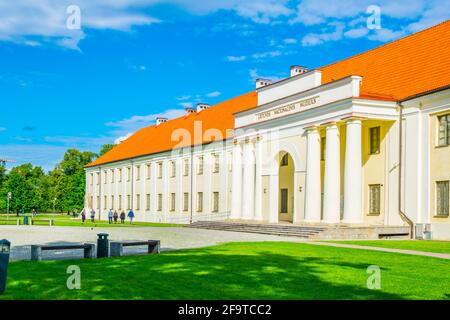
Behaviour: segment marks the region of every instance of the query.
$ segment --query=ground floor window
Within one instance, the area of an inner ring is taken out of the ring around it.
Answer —
[[[100,196],[97,196],[97,208],[99,211],[101,207],[100,206]]]
[[[369,185],[369,214],[376,215],[380,214],[380,201],[381,185],[379,184],[372,184],[374,185]]]
[[[162,195],[161,193],[157,195],[157,211],[162,211]]]
[[[203,210],[203,192],[198,192],[197,195],[197,212],[202,212]]]
[[[136,197],[136,210],[140,210],[140,194],[137,194]]]
[[[151,199],[150,194],[147,194],[146,197],[146,210],[150,210],[150,206],[151,202],[150,201]]]
[[[127,210],[130,210],[131,208],[131,195],[127,195]]]
[[[189,193],[184,193],[183,196],[183,211],[187,212],[189,208]]]
[[[436,182],[436,198],[437,202],[436,209],[436,215],[441,216],[448,216],[449,214],[449,181],[440,181]]]
[[[114,202],[115,198],[114,200],[114,195],[112,195],[111,198],[111,210],[114,210],[115,205]]]
[[[284,188],[280,190],[281,205],[280,206],[280,213],[288,213],[288,189]]]
[[[104,196],[104,208],[102,209],[106,210],[107,208],[107,196]]]
[[[214,212],[218,212],[219,210],[219,192],[213,192],[213,202],[212,211]]]
[[[175,193],[171,193],[170,196],[170,211],[175,211],[176,203],[176,195]]]
[[[122,197],[120,194],[118,200],[119,200],[118,207],[119,210],[122,210]]]

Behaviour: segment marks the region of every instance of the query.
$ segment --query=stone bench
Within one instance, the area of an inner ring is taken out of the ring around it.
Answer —
[[[55,220],[51,219],[30,219],[30,224],[33,225],[34,225],[35,222],[45,222],[49,223],[49,226],[53,226],[53,221]]]
[[[21,224],[20,219],[8,219],[10,220],[6,219],[0,219],[0,222],[14,222],[15,220],[16,225],[20,225]]]
[[[61,250],[76,250],[83,249],[84,251],[84,258],[90,259],[94,258],[93,257],[95,246],[96,245],[92,244],[84,243],[86,244],[82,244],[54,245],[32,245],[31,248],[31,260],[42,260],[42,251]]]
[[[110,256],[114,257],[115,256],[123,256],[123,247],[136,246],[148,246],[148,251],[147,249],[148,254],[159,254],[160,252],[160,240],[149,240],[145,241],[141,241],[121,242],[111,242],[110,245]]]

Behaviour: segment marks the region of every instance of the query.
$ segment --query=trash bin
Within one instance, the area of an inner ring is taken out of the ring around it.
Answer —
[[[28,225],[28,220],[29,222],[28,217],[29,216],[25,216],[23,222],[24,220],[24,225]]]
[[[97,243],[97,258],[101,258],[108,257],[109,255],[109,242],[108,238],[109,234],[103,233],[99,233],[98,235],[97,233],[98,238]]]
[[[1,293],[2,295],[6,288],[7,275],[7,271],[9,262],[10,248],[10,243],[8,240],[4,239],[0,241],[0,295]]]

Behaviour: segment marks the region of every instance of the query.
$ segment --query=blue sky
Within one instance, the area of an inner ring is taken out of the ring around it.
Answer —
[[[258,77],[278,79],[288,76],[290,65],[298,64],[313,68],[331,63],[441,22],[450,17],[450,1],[401,0],[397,1],[369,1],[363,0],[325,1],[219,0],[215,1],[157,0],[78,0],[71,1],[57,0],[0,0],[0,157],[17,161],[9,166],[30,162],[50,170],[69,147],[97,152],[103,143],[111,143],[143,126],[152,125],[157,114],[174,118],[183,113],[183,108],[201,102],[213,104],[254,89],[254,80]],[[366,11],[370,5],[377,5],[381,11],[381,29],[368,29],[367,20],[372,15]],[[68,5],[77,5],[81,15],[80,29],[67,29],[67,20],[73,11],[66,12]]]

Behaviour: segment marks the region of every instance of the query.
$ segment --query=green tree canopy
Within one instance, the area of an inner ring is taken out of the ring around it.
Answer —
[[[99,156],[101,156],[105,154],[111,150],[115,147],[115,144],[106,144],[102,146],[99,153]]]

